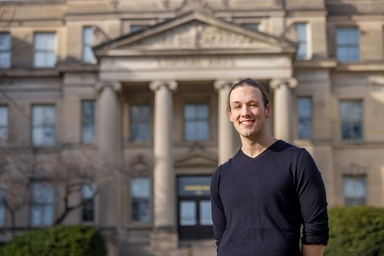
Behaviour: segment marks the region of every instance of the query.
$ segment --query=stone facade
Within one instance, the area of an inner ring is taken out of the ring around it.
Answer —
[[[305,1],[299,0],[152,0],[130,1],[108,0],[57,0],[21,1],[0,1],[1,14],[0,21],[1,33],[10,35],[10,66],[0,69],[0,105],[8,107],[7,142],[0,150],[5,155],[10,149],[32,143],[30,116],[34,105],[48,104],[55,106],[54,145],[38,147],[39,154],[53,156],[65,148],[69,150],[91,149],[118,166],[121,171],[120,181],[102,192],[95,200],[95,226],[117,231],[120,240],[149,244],[158,251],[178,247],[184,240],[180,235],[181,197],[178,185],[181,177],[209,176],[220,163],[225,161],[239,148],[239,140],[226,116],[226,98],[231,84],[242,78],[251,77],[262,83],[270,94],[274,117],[269,126],[277,137],[308,149],[315,159],[324,178],[330,207],[347,204],[346,197],[354,196],[344,177],[363,177],[363,182],[357,181],[356,186],[363,186],[363,192],[355,193],[368,205],[384,207],[384,118],[384,15],[384,1],[320,0]],[[185,123],[184,106],[190,103],[205,103],[209,108],[209,139],[194,141],[185,139]],[[132,203],[130,182],[133,177],[147,177],[150,181],[149,209],[151,219],[146,222],[132,221]],[[347,141],[341,135],[341,101],[361,101],[361,138]],[[149,105],[149,140],[141,142],[131,142],[131,105],[143,103]],[[35,33],[54,33],[56,63],[53,67],[37,68]],[[358,28],[358,59],[354,61],[340,61],[337,53],[340,46],[337,35],[339,28]],[[86,100],[95,101],[95,142],[90,144],[82,143],[81,103]],[[299,124],[298,100],[301,96],[311,99],[311,137],[304,139],[298,137]],[[83,27],[92,28],[92,49],[97,62],[83,63],[84,42]],[[298,43],[296,24],[306,24],[305,57],[297,57]],[[17,214],[19,228],[29,227],[30,210],[26,207]],[[67,217],[65,224],[82,224],[80,208]],[[10,220],[7,214],[4,226],[8,228]],[[245,25],[258,25],[255,31]],[[61,208],[59,200],[53,206]]]

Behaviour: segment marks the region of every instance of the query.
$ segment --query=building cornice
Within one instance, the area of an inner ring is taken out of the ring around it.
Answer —
[[[337,65],[337,61],[334,59],[314,59],[312,60],[296,60],[294,63],[294,68],[302,69],[306,69],[310,68],[311,69],[315,68],[319,69],[320,68],[327,69],[331,69],[336,67]]]
[[[55,69],[14,69],[4,70],[0,70],[0,77],[6,78],[23,77],[56,77],[60,75],[60,71],[58,69],[54,68]]]
[[[374,72],[378,71],[383,72],[384,70],[384,63],[356,63],[340,64],[340,63],[336,66],[335,71],[350,72]]]

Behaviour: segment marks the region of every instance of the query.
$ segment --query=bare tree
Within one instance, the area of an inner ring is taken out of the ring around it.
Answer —
[[[68,215],[68,214],[74,210],[85,206],[87,200],[92,200],[99,194],[101,189],[117,181],[119,170],[115,167],[99,157],[97,152],[86,151],[66,152],[63,151],[58,155],[57,166],[54,172],[53,177],[54,183],[64,188],[63,189],[60,196],[63,204],[63,209],[54,222],[55,225],[61,224]],[[83,187],[87,187],[89,191],[92,191],[90,197],[86,198],[81,197]]]
[[[1,191],[0,193],[1,199],[6,210],[11,215],[11,231],[13,237],[16,229],[16,214],[29,203],[30,191],[30,184],[38,174],[38,161],[35,149],[30,149],[22,148],[9,152],[5,155],[2,156],[0,170],[0,187]]]

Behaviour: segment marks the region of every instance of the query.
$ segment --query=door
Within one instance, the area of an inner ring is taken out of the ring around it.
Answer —
[[[211,213],[211,204],[209,192],[210,182],[210,176],[180,176],[178,179],[178,223],[179,239],[212,239],[213,235]]]

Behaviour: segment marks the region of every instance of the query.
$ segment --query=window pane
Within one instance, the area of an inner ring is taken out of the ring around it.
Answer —
[[[131,189],[132,211],[132,221],[148,222],[150,219],[150,206],[149,202],[150,198],[150,182],[149,178],[145,177],[141,177],[137,178],[131,178]]]
[[[213,225],[211,213],[211,203],[209,200],[205,200],[200,202],[200,224],[203,225]]]
[[[260,23],[245,23],[241,25],[244,27],[255,31],[259,31],[260,29]]]
[[[11,50],[10,49],[10,34],[8,33],[0,33],[0,52],[7,51]]]
[[[8,107],[6,106],[0,106],[0,144],[4,144],[8,139]]]
[[[0,68],[8,68],[10,67],[11,53],[10,55],[11,47],[10,38],[11,38],[9,33],[0,33]]]
[[[4,204],[4,198],[5,194],[3,193],[5,193],[3,189],[0,189],[0,226],[4,226],[5,224],[6,210]]]
[[[295,23],[296,35],[296,39],[298,43],[298,46],[296,54],[296,58],[299,59],[305,59],[307,56],[307,25],[304,23],[297,23],[296,25]]]
[[[185,118],[184,123],[184,136],[185,140],[190,141],[201,141],[209,139],[209,108],[207,104],[187,104],[184,108],[184,114]]]
[[[144,178],[133,178],[131,181],[131,193],[132,197],[147,198],[149,198],[149,191],[150,193],[149,184],[149,178],[148,178],[142,177]]]
[[[362,101],[357,101],[351,100],[353,101],[340,101],[341,130],[343,140],[361,140],[363,137],[363,116]]]
[[[148,141],[149,139],[150,134],[149,119],[150,119],[149,112],[149,106],[147,105],[142,104],[140,105],[132,105],[130,108],[130,141],[136,142],[137,141]]]
[[[53,222],[53,207],[52,205],[48,205],[43,208],[43,215],[42,224],[48,226],[52,224]]]
[[[297,107],[298,107],[297,111],[298,115],[298,138],[301,139],[310,139],[312,136],[312,99],[308,97],[298,98],[298,103]]]
[[[344,190],[345,204],[348,205],[361,205],[365,204],[366,200],[366,177],[364,176],[345,176],[343,179],[344,186]]]
[[[97,62],[92,49],[93,43],[93,28],[89,26],[83,28],[83,61],[87,63],[94,63]]]
[[[84,27],[83,32],[83,41],[84,45],[92,45],[93,41],[93,28],[91,27]]]
[[[196,215],[196,202],[194,201],[180,201],[179,208],[180,213],[180,217],[179,224],[182,226],[193,226],[197,224]]]
[[[90,199],[94,197],[95,192],[96,188],[95,184],[86,184],[88,185],[83,185],[82,188],[82,198],[85,199]]]
[[[82,104],[82,142],[85,143],[93,143],[95,139],[95,102],[93,101],[83,101]]]
[[[44,225],[51,225],[53,222],[53,204],[54,198],[53,189],[51,185],[46,183],[38,182],[33,182],[31,185],[31,226]]]
[[[140,25],[132,25],[130,28],[130,33],[134,33],[145,29],[149,27],[150,26]]]
[[[34,38],[34,50],[35,48],[34,57],[34,66],[37,67],[54,67],[56,63],[56,38],[55,33],[35,33]]]
[[[302,23],[297,23],[295,27],[296,27],[296,30],[297,40],[302,42],[304,41],[305,43],[306,39],[306,24]]]
[[[54,128],[55,120],[55,110],[54,106],[47,105],[45,106],[33,106],[32,111],[32,121],[33,119],[32,126],[33,124],[32,131],[32,139],[33,145],[53,145],[55,142],[55,132]]]
[[[10,66],[10,53],[1,53],[0,51],[0,68],[9,68]]]
[[[359,36],[358,34],[359,32],[357,28],[338,28],[336,32],[337,55],[338,62],[339,61],[343,62],[352,61],[358,61],[359,59]]]
[[[94,201],[95,191],[96,187],[95,184],[84,184],[82,187],[82,199],[84,200],[82,210],[82,220],[86,222],[89,221],[94,221]]]

